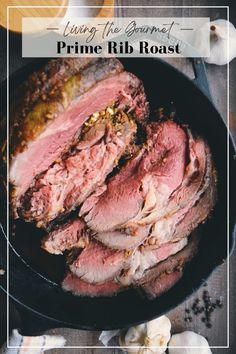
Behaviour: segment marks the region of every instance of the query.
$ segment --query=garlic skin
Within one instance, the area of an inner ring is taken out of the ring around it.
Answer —
[[[171,323],[167,316],[161,316],[161,317],[140,325],[132,327],[125,334],[120,336],[119,341],[121,347],[130,347],[128,348],[124,348],[124,351],[128,353],[147,354],[163,354],[167,348],[167,343],[169,342],[170,338]],[[148,346],[155,346],[158,348],[143,348]],[[132,348],[132,346],[140,347],[138,348]]]
[[[171,337],[171,339],[169,343],[169,349],[168,347],[169,354],[212,354],[212,352],[209,347],[208,341],[202,336],[194,332],[190,331],[186,331],[179,334],[176,334]],[[187,347],[185,348],[170,348],[173,347],[179,347],[177,346],[182,347]],[[187,348],[188,347],[197,347],[195,348]]]
[[[207,23],[198,31],[196,38],[196,44],[197,48],[203,49],[206,45],[206,41],[205,39],[209,30],[210,36],[210,56],[203,59],[206,63],[220,65],[225,65],[236,57],[236,29],[232,23],[227,21],[223,19],[219,19],[214,21]],[[229,36],[229,55],[227,54],[228,46],[228,34]]]

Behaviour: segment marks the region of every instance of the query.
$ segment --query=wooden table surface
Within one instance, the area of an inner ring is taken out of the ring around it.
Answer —
[[[187,330],[192,330],[202,334],[208,338],[211,345],[216,346],[223,346],[227,344],[227,267],[224,263],[211,275],[207,283],[207,287],[201,289],[182,304],[166,315],[171,319],[173,331],[177,332]],[[134,17],[142,16],[146,17],[151,16],[190,16],[209,16],[212,20],[218,18],[226,18],[226,13],[225,9],[206,9],[208,8],[196,9],[148,9],[147,5],[183,5],[187,6],[196,5],[228,5],[227,1],[179,1],[175,0],[171,1],[135,1],[135,5],[142,5],[142,8],[134,9],[120,8],[116,9],[116,14],[120,16],[127,16]],[[224,307],[213,314],[213,328],[207,329],[199,316],[194,316],[191,324],[184,321],[185,313],[185,309],[190,307],[196,298],[201,298],[203,290],[208,289],[213,299],[222,296],[224,303]],[[226,66],[206,65],[207,73],[210,87],[215,104],[225,119],[227,115],[227,99],[226,101],[227,85]],[[235,275],[236,263],[236,252],[234,252],[230,259],[230,275],[229,279],[230,299],[230,349],[213,349],[212,352],[221,354],[226,353],[236,353],[236,342],[235,338],[236,328],[236,279]],[[67,340],[67,345],[101,345],[98,339],[100,332],[94,332],[74,330],[65,328],[52,330],[47,333],[59,334],[63,335]],[[236,59],[230,65],[230,121],[232,133],[236,139]],[[172,58],[166,60],[171,64],[178,68],[188,76],[193,77],[192,67],[187,59],[176,59]],[[106,348],[106,349],[70,349],[70,354],[95,353],[101,353],[114,354],[119,352],[119,350]],[[23,65],[21,60],[19,60],[19,48],[16,47],[11,55],[11,61],[10,65],[11,71],[14,71]],[[4,56],[4,49],[0,57],[2,65],[0,75],[0,82],[4,79],[6,75],[4,64],[6,60]],[[115,3],[118,5],[134,5],[134,1],[124,1],[120,0]],[[60,354],[65,352],[65,348],[48,351],[49,354]],[[231,21],[236,24],[235,9],[231,9]],[[0,333],[4,323],[0,322]]]

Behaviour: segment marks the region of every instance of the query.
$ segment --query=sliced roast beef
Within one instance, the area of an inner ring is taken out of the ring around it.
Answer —
[[[108,281],[100,284],[94,284],[88,283],[79,278],[75,275],[69,272],[66,276],[62,284],[62,288],[66,291],[71,291],[74,295],[83,296],[95,297],[102,296],[109,296],[116,295],[122,288],[122,286],[113,280]]]
[[[127,267],[129,255],[126,256],[125,251],[117,251],[109,249],[98,243],[90,242],[89,246],[85,248],[74,262],[70,266],[71,272],[84,281],[91,283],[102,283],[113,278],[120,273],[122,269]]]
[[[181,186],[173,195],[169,201],[166,209],[166,213],[163,218],[160,219],[154,223],[151,236],[156,238],[156,243],[160,245],[172,240],[176,234],[176,226],[184,219],[186,214],[193,209],[194,205],[198,203],[207,189],[212,185],[215,190],[216,182],[217,181],[211,180],[211,175],[214,168],[212,158],[208,147],[202,139],[198,138],[194,144],[195,150],[192,159],[187,167],[186,175]],[[205,213],[208,216],[215,202],[215,198],[213,198],[210,203],[205,203],[205,212],[203,218],[200,213],[197,219],[197,223],[193,223],[189,217],[185,219],[187,221],[186,226],[190,232],[184,236],[188,236],[195,227],[206,219]],[[196,168],[191,168],[195,164]]]
[[[134,278],[135,280],[141,278],[144,273],[147,269],[152,268],[153,266],[166,259],[170,256],[175,254],[178,252],[186,246],[188,242],[187,238],[182,238],[180,241],[176,242],[168,243],[164,244],[160,247],[155,249],[148,249],[150,248],[144,246],[140,251],[139,254],[140,260],[139,264],[140,264],[135,274]]]
[[[145,245],[136,250],[136,251],[130,259],[130,261],[128,269],[122,272],[120,276],[116,278],[122,285],[126,286],[137,282],[137,280],[141,278],[147,270],[151,268],[166,259],[170,256],[175,254],[185,247],[188,242],[187,238],[183,238],[179,241],[165,244],[160,247],[155,249],[151,249]]]
[[[81,296],[110,296],[130,286],[143,289],[149,298],[155,298],[172,287],[182,276],[184,267],[197,252],[199,237],[197,233],[187,238],[198,225],[207,219],[216,201],[216,173],[208,144],[200,137],[193,135],[189,128],[168,120],[153,123],[145,121],[148,114],[148,106],[142,83],[134,75],[124,71],[120,62],[115,58],[58,59],[50,61],[43,70],[33,74],[20,90],[19,101],[13,100],[10,111],[11,121],[10,144],[10,180],[12,187],[12,209],[15,217],[21,217],[49,230],[53,229],[42,241],[42,248],[53,254],[62,254],[67,250],[71,250],[67,258],[68,272],[62,285],[65,290]],[[78,207],[78,217],[67,215]],[[67,223],[61,223],[66,215]]]
[[[199,200],[211,183],[216,189],[216,180],[209,181],[212,173],[213,167],[212,157],[210,153],[209,148],[204,140],[199,137],[194,139],[188,129],[189,147],[188,151],[189,159],[189,163],[187,164],[182,182],[171,194],[167,195],[166,199],[162,198],[161,204],[156,197],[156,189],[154,183],[149,183],[149,187],[142,207],[140,211],[137,215],[121,226],[123,231],[122,232],[116,231],[99,232],[95,237],[101,242],[103,242],[106,246],[118,249],[126,248],[126,245],[129,244],[129,248],[135,247],[139,244],[141,237],[137,238],[129,236],[134,229],[133,235],[138,235],[142,232],[143,237],[142,241],[148,237],[155,238],[155,245],[157,246],[170,241],[177,236],[176,231],[176,227]],[[190,218],[186,218],[185,228],[189,232],[184,234],[184,237],[188,236],[195,227],[206,219],[205,215],[209,214],[215,202],[215,197],[210,202],[205,204],[204,214],[202,218],[200,212],[196,222],[192,222]]]
[[[56,229],[48,234],[42,241],[42,248],[48,252],[52,254],[62,254],[66,250],[70,250],[73,248],[83,248],[89,245],[89,237],[84,222],[78,218],[76,219],[56,228]]]
[[[59,157],[61,153],[71,142],[80,127],[87,118],[85,115],[80,114],[80,106],[84,99],[79,103],[84,93],[90,89],[98,82],[119,73],[124,69],[118,60],[101,60],[85,58],[73,59],[69,58],[67,59],[61,59],[51,60],[42,70],[31,75],[18,90],[17,94],[18,100],[12,100],[10,115],[11,125],[10,144],[12,157],[10,169],[10,180],[14,186],[13,197],[13,205],[17,206],[18,198],[25,192],[32,182],[35,176],[45,170]]]
[[[200,239],[200,235],[196,233],[191,237],[187,246],[175,255],[170,257],[157,265],[151,269],[146,271],[141,279],[137,281],[137,286],[141,286],[150,300],[154,298],[161,295],[175,285],[177,281],[182,277],[183,271],[184,266],[195,256],[197,252]]]
[[[119,289],[130,285],[140,279],[146,270],[152,267],[165,259],[181,250],[187,244],[187,239],[182,239],[181,241],[174,243],[164,245],[157,250],[146,250],[145,247],[141,250],[137,249],[134,253],[115,251],[113,251],[97,243],[92,243],[84,249],[75,261],[70,266],[69,279],[73,279],[70,284],[76,283],[78,287],[77,294],[84,295],[84,289],[90,289],[90,288],[86,283],[90,285],[100,285],[105,288],[112,284],[114,285],[112,279],[116,278],[116,282],[120,283]],[[93,296],[101,296],[100,292],[96,293],[96,287],[92,287],[91,291],[94,289]],[[65,280],[64,279],[63,286],[68,280],[68,274]],[[76,278],[81,280],[81,282],[77,281]]]
[[[212,164],[212,169],[209,174],[209,185],[205,192],[190,210],[186,213],[184,217],[176,226],[175,231],[173,235],[174,240],[180,239],[189,235],[200,223],[204,223],[209,216],[215,205],[217,196],[216,186],[217,184],[217,177],[215,169]]]
[[[124,229],[126,230],[122,232],[121,230],[109,231],[101,233],[95,234],[94,237],[97,240],[103,243],[104,245],[113,249],[122,250],[129,249],[133,249],[137,247],[142,244],[149,234],[150,226],[143,226],[141,227],[137,227],[137,229],[132,228],[130,231],[132,232],[132,236],[130,233],[128,235],[129,229]]]
[[[35,183],[24,196],[23,208],[19,214],[23,215],[24,219],[36,221],[38,226],[47,226],[48,223],[60,215],[64,215],[83,202],[93,191],[104,183],[107,176],[117,164],[117,162],[126,149],[132,142],[136,129],[136,125],[133,119],[122,111],[109,107],[104,111],[94,114],[85,124],[82,129],[78,143],[74,146],[72,151],[69,155],[65,154],[61,159],[53,164]]]
[[[185,168],[184,176],[182,182],[164,202],[161,208],[156,204],[155,188],[150,189],[150,190],[146,203],[150,204],[149,200],[152,201],[153,206],[146,211],[145,208],[141,212],[134,220],[130,220],[140,225],[144,225],[152,223],[167,216],[171,217],[179,211],[192,206],[188,203],[193,200],[193,204],[197,198],[194,199],[195,195],[200,189],[204,181],[204,177],[206,173],[206,146],[203,140],[199,137],[195,139],[192,136],[191,132],[187,129],[188,145],[187,153],[189,162]]]
[[[87,214],[92,211],[95,206],[99,204],[100,199],[108,195],[110,189],[115,191],[116,187],[120,185],[125,185],[133,175],[136,175],[138,167],[143,155],[145,152],[145,148],[141,148],[135,156],[126,163],[125,167],[122,168],[119,173],[117,173],[111,180],[110,178],[109,187],[106,185],[99,189],[93,194],[88,198],[85,201],[80,211],[80,215],[86,217]],[[124,210],[123,207],[121,210],[116,207],[116,195],[114,195],[114,204],[110,203],[111,211],[111,217],[115,212],[123,214]],[[129,206],[131,208],[130,213],[132,212],[132,203],[127,198],[126,211]],[[108,213],[106,218],[110,218],[110,213]],[[111,185],[115,186],[112,189]],[[112,192],[110,192],[111,196],[112,198]],[[104,226],[103,229],[107,229]]]
[[[35,177],[48,168],[71,144],[78,137],[82,124],[95,112],[99,111],[116,102],[121,109],[127,107],[128,111],[133,113],[137,120],[142,120],[146,117],[148,109],[142,84],[135,76],[126,72],[121,73],[123,69],[119,61],[115,59],[105,59],[80,60],[70,59],[51,61],[44,70],[32,76],[24,85],[22,90],[21,105],[15,104],[11,111],[11,118],[12,124],[10,144],[11,150],[10,180],[14,188],[12,194],[12,205],[15,212],[20,205],[19,199],[31,185]]]
[[[186,146],[187,139],[184,130],[174,122],[169,121],[158,124],[153,123],[148,128],[148,132],[147,149],[143,152],[141,157],[134,163],[135,169],[131,176],[128,171],[128,177],[123,184],[123,178],[126,174],[125,168],[131,169],[129,162],[120,173],[108,182],[106,191],[98,197],[96,205],[91,205],[88,198],[84,210],[82,207],[80,215],[83,216],[88,226],[93,230],[99,233],[110,230],[121,228],[132,219],[136,218],[143,209],[147,212],[154,206],[161,208],[163,204],[173,192],[182,182],[185,168]],[[155,199],[148,197],[154,191]],[[92,208],[88,210],[89,203]],[[84,211],[86,211],[87,215],[83,215]]]

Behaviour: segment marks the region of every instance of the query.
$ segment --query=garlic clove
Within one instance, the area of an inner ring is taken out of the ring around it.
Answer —
[[[203,59],[206,63],[220,65],[225,65],[236,57],[236,29],[233,24],[223,19],[219,19],[214,21],[207,23],[198,31],[196,38],[196,47],[201,49],[205,48],[207,41],[206,42],[208,30],[210,34],[210,56]],[[229,53],[227,53],[228,49],[228,36],[229,38]]]
[[[161,335],[167,342],[170,340],[170,337],[171,323],[167,316],[162,316],[158,318],[148,322],[147,325],[147,336],[153,339],[154,338],[157,336]]]
[[[136,348],[132,348],[132,346],[137,347],[142,347],[143,337],[145,335],[146,329],[146,324],[142,324],[140,325],[129,328],[126,334],[122,334],[119,339],[120,345],[122,347],[129,347],[129,349],[124,349],[129,353],[138,353],[138,349]]]
[[[236,57],[236,30],[232,23],[228,22],[229,21],[219,19],[215,21],[210,22],[210,57],[203,60],[208,63],[220,65],[225,65]],[[229,52],[227,55],[228,46],[227,39],[229,34]]]
[[[119,340],[121,347],[130,347],[124,350],[128,353],[148,354],[160,354],[164,353],[167,347],[167,344],[170,339],[170,335],[171,325],[170,320],[165,316],[161,316],[161,317],[143,324],[136,326],[132,327],[128,330],[126,334],[121,335]],[[157,348],[144,348],[148,346]],[[135,346],[140,348],[131,348]]]
[[[169,354],[212,354],[212,352],[209,347],[209,345],[206,339],[202,336],[194,332],[190,331],[186,331],[181,333],[173,335],[170,340],[169,345],[169,349],[168,347]],[[187,347],[185,348],[171,348],[173,347]],[[190,347],[197,347],[195,348],[188,348]]]

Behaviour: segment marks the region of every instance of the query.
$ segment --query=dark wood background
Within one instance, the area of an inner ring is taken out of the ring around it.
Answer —
[[[192,330],[202,334],[207,337],[212,346],[225,346],[227,342],[227,269],[226,264],[222,264],[210,277],[207,283],[207,287],[201,289],[181,305],[166,315],[171,319],[173,331],[177,332],[185,330]],[[199,0],[195,1],[179,0],[165,1],[145,0],[141,1],[123,0],[117,0],[115,4],[119,6],[130,5],[139,5],[143,7],[139,8],[116,8],[116,16],[139,17],[153,17],[157,16],[161,17],[184,16],[208,16],[213,20],[219,18],[226,18],[226,9],[220,9],[198,8],[192,9],[188,8],[182,9],[173,8],[163,9],[151,9],[147,7],[152,5],[161,6],[175,6],[179,5],[184,6],[205,6],[230,5],[230,20],[236,26],[236,6],[228,1],[209,1]],[[213,313],[213,328],[207,329],[199,316],[193,317],[192,322],[188,323],[184,322],[185,313],[185,309],[191,307],[195,299],[202,297],[202,291],[207,289],[213,299],[223,297],[224,307]],[[227,115],[227,85],[226,66],[206,65],[207,73],[211,91],[215,103],[225,120]],[[236,279],[235,275],[236,263],[236,253],[234,252],[230,259],[230,326],[230,349],[213,349],[212,352],[221,354],[225,353],[236,354],[236,342],[235,338],[236,328]],[[54,329],[48,332],[49,333],[64,335],[67,340],[67,345],[88,345],[92,346],[101,345],[98,339],[100,333],[67,329]],[[236,136],[236,58],[230,65],[230,127],[235,139]],[[21,59],[20,37],[14,36],[11,47],[10,71],[13,72],[24,65],[32,59]],[[1,47],[0,60],[1,65],[0,72],[0,82],[4,80],[6,76],[6,32],[0,29],[0,49]],[[4,295],[0,293],[0,343],[4,341],[6,321],[5,312],[6,300]],[[192,78],[193,78],[192,67],[187,59],[173,59],[166,59],[170,63]],[[105,352],[105,349],[70,349],[71,354],[95,353],[99,354]],[[49,354],[64,353],[66,349],[49,350]],[[106,354],[118,354],[119,350],[113,349],[106,349]]]

